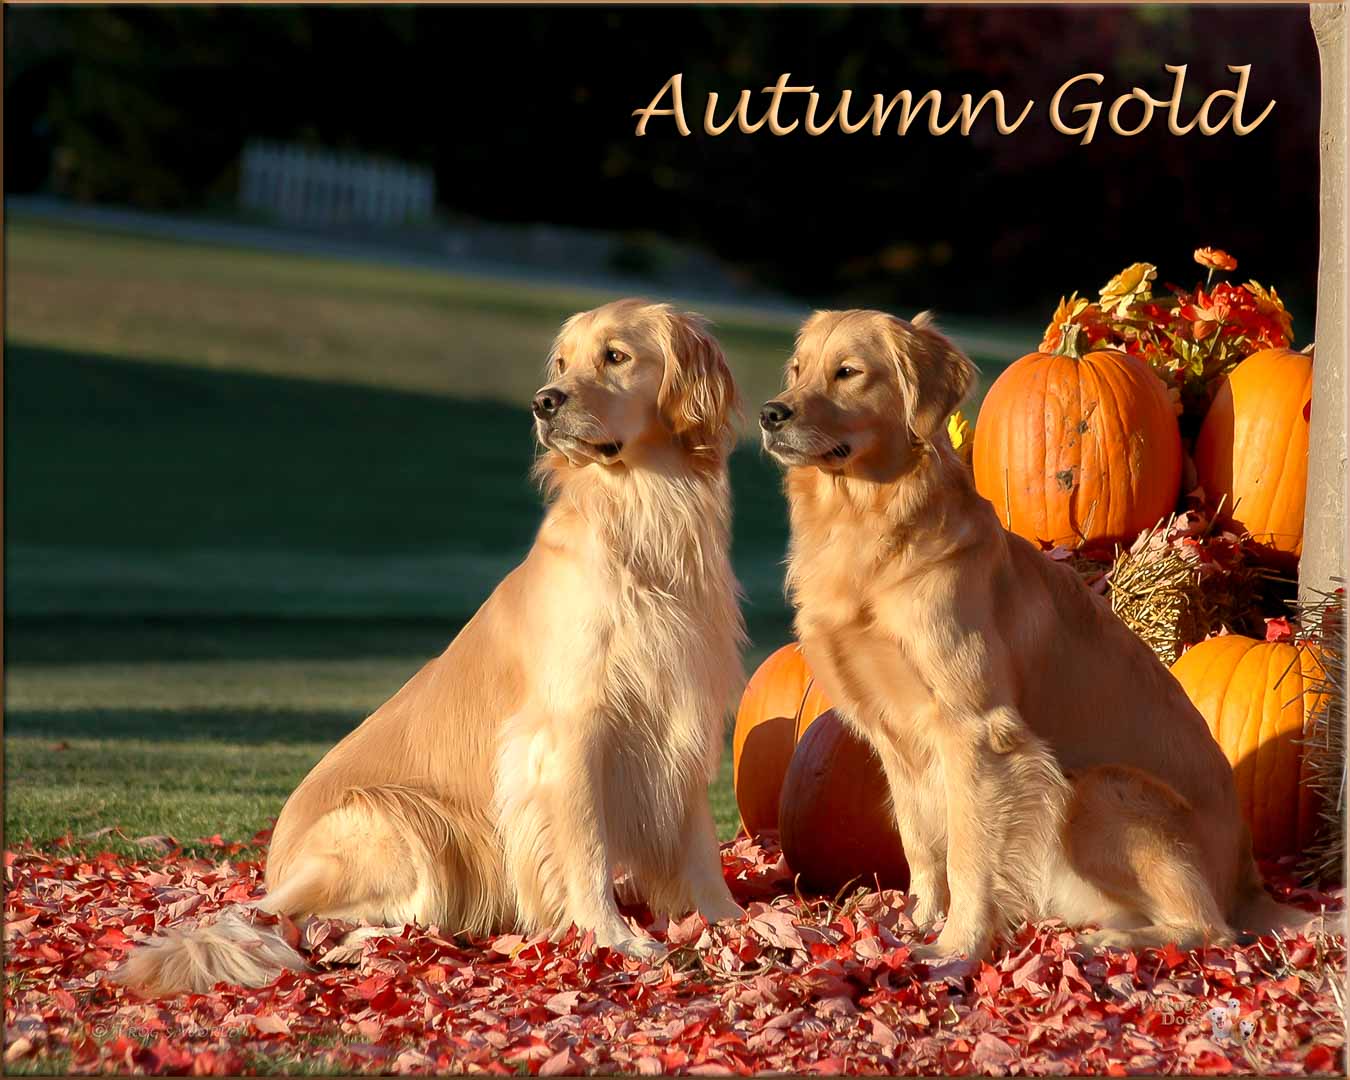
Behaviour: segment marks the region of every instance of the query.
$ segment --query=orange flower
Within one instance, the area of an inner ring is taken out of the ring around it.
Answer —
[[[1277,347],[1288,346],[1292,341],[1292,319],[1274,287],[1267,290],[1253,279],[1243,287],[1256,298],[1257,309],[1271,324],[1269,330],[1262,342],[1262,347]]]
[[[1230,272],[1236,270],[1238,264],[1236,259],[1221,249],[1209,247],[1197,248],[1193,256],[1195,261],[1200,265],[1208,268]]]
[[[1077,326],[1082,328],[1083,336],[1081,344],[1091,347],[1108,335],[1110,329],[1104,324],[1102,310],[1098,305],[1078,296],[1076,292],[1066,298],[1062,298],[1051,320],[1044,333],[1040,348],[1044,352],[1057,352],[1064,341],[1064,331],[1067,326]]]

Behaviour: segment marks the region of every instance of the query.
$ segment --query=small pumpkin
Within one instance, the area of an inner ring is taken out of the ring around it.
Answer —
[[[1080,327],[1070,323],[1064,327],[1058,351],[1030,353],[1009,366],[991,386],[981,406],[974,434],[973,469],[977,491],[992,503],[1006,528],[1034,542],[1070,546],[1095,542],[1128,542],[1174,510],[1179,492],[1182,464],[1181,437],[1175,413],[1162,380],[1143,362],[1123,352],[1104,348],[1080,354],[1077,343]]]
[[[831,705],[818,687],[797,643],[779,648],[762,663],[747,684],[738,709],[733,736],[733,783],[743,829],[752,837],[764,831],[777,829],[780,791],[796,744],[799,730]]]
[[[1286,348],[1261,350],[1240,362],[1219,386],[1196,440],[1194,456],[1198,479],[1211,506],[1222,504],[1223,517],[1248,532],[1274,555],[1276,562],[1291,563],[1301,556],[1306,493],[1313,358]]]
[[[1301,853],[1315,836],[1318,819],[1318,802],[1302,744],[1313,712],[1321,706],[1321,696],[1306,688],[1319,676],[1320,664],[1316,651],[1281,642],[1263,642],[1238,635],[1225,635],[1204,640],[1184,653],[1171,668],[1232,765],[1241,811],[1251,831],[1254,851],[1259,858]]]
[[[853,879],[864,885],[879,881],[883,887],[903,889],[908,885],[908,868],[891,807],[888,784],[875,750],[831,709],[823,713],[807,726],[793,755],[783,784],[778,817],[782,850],[788,865],[807,889],[832,895]]]

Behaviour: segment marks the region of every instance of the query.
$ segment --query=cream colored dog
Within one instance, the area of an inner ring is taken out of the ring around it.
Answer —
[[[627,299],[569,318],[552,347],[549,382],[533,400],[538,439],[547,449],[538,466],[551,500],[534,546],[445,650],[321,760],[286,802],[272,839],[261,911],[299,917],[318,915],[398,927],[413,922],[480,934],[507,928],[557,932],[571,924],[594,932],[596,942],[641,958],[659,955],[661,944],[627,924],[615,904],[614,877],[622,866],[656,913],[680,914],[695,908],[711,921],[742,915],[724,881],[706,787],[717,772],[726,713],[743,681],[739,652],[744,635],[729,554],[729,492],[726,472],[736,391],[721,351],[699,318],[665,306]],[[302,961],[272,929],[230,916],[207,926],[175,931],[134,952],[117,977],[147,991],[205,990],[220,980],[259,986]]]
[[[1025,540],[1004,530],[950,446],[944,421],[968,391],[975,369],[922,315],[911,323],[874,311],[817,312],[803,327],[787,370],[786,390],[760,413],[764,446],[786,469],[792,533],[788,578],[804,654],[831,700],[876,748],[884,765],[913,882],[917,921],[947,920],[936,942],[919,953],[926,959],[984,958],[996,933],[1013,921],[1051,916],[1104,928],[1087,940],[1100,945],[1189,947],[1305,918],[1266,896],[1239,813],[1230,766],[1180,686],[1157,659],[1066,566],[1048,560]]]

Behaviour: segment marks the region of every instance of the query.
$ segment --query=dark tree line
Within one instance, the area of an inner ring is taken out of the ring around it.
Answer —
[[[663,233],[704,246],[754,278],[817,300],[844,299],[1000,313],[1044,311],[1066,289],[1095,288],[1126,261],[1154,260],[1166,276],[1189,277],[1191,248],[1213,243],[1237,254],[1243,272],[1274,283],[1294,302],[1301,341],[1310,333],[1316,260],[1318,74],[1306,8],[1172,8],[459,8],[208,8],[6,9],[5,160],[9,190],[57,188],[78,198],[168,208],[203,208],[232,202],[241,141],[256,135],[380,153],[433,165],[444,212],[508,221],[537,221]],[[970,136],[929,134],[678,137],[667,122],[637,140],[631,115],[679,70],[696,132],[708,90],[720,91],[724,111],[742,87],[758,90],[784,72],[815,84],[828,108],[845,87],[860,95],[941,89],[946,97],[1002,89],[1015,113],[1029,97],[1038,104],[1017,134],[1000,137],[983,121]],[[1249,136],[1171,136],[1161,115],[1142,135],[1127,139],[1102,132],[1089,147],[1051,129],[1045,107],[1062,81],[1086,70],[1106,75],[1102,88],[1083,88],[1108,102],[1137,83],[1161,94],[1170,83],[1165,63],[1188,63],[1188,111],[1213,89],[1234,85],[1226,64],[1251,63],[1253,110],[1276,98],[1273,117]]]

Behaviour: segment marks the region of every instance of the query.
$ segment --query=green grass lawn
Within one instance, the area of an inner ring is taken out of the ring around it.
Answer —
[[[359,263],[155,241],[19,221],[7,227],[5,399],[5,824],[7,844],[74,834],[86,848],[137,849],[112,833],[246,839],[263,826],[313,761],[444,645],[528,547],[540,516],[539,496],[526,477],[533,450],[527,402],[555,327],[567,313],[606,298],[589,290],[540,287]],[[780,579],[787,529],[776,470],[749,444],[733,457],[736,569],[746,590],[752,665],[790,634]],[[710,310],[748,402],[772,393],[795,326],[789,318]],[[736,828],[728,761],[712,796],[723,836]],[[992,372],[1012,354],[997,348],[977,358]]]
[[[358,658],[248,658],[18,664],[10,680],[6,720],[7,843],[23,839],[45,840],[70,832],[86,847],[144,854],[153,849],[135,843],[140,837],[169,835],[184,843],[218,832],[225,839],[247,839],[275,815],[294,785],[334,742],[392,693],[422,660],[414,656],[374,656]],[[729,836],[737,824],[728,761],[712,794],[720,829]],[[96,833],[115,825],[125,834]]]

